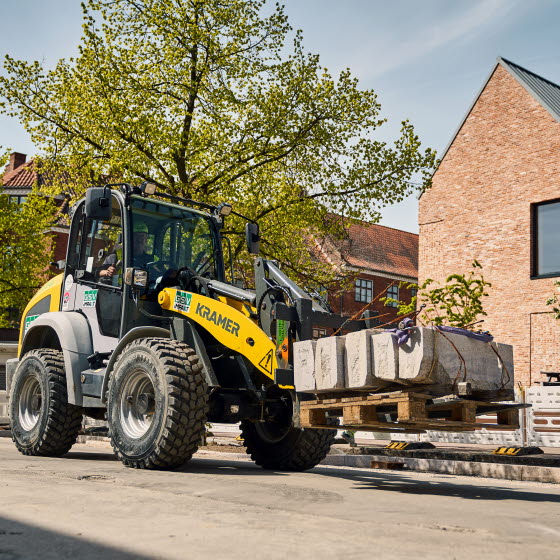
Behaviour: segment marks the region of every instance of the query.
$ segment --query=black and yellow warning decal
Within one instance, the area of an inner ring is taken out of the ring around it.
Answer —
[[[273,375],[273,368],[272,370],[274,353],[272,349],[270,349],[259,362],[259,366],[263,371],[267,371],[272,378]]]
[[[186,292],[171,288],[167,288],[159,294],[158,300],[162,308],[179,313],[188,317],[204,328],[226,347],[245,356],[255,367],[269,378],[274,380],[274,373],[278,365],[275,350],[275,345],[255,322],[240,311],[223,302],[194,293]]]

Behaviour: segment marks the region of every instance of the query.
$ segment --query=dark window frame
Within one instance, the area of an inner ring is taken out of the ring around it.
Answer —
[[[356,278],[354,286],[354,298],[356,302],[361,303],[369,303],[373,299],[373,295],[374,285],[373,280],[368,279],[364,278]],[[369,299],[367,294],[370,290],[371,293]],[[358,299],[358,294],[360,294],[360,299]],[[365,282],[365,285],[360,284]],[[367,299],[362,299],[364,297]]]
[[[531,204],[531,224],[530,228],[531,246],[531,268],[530,279],[540,279],[560,277],[560,270],[554,272],[542,274],[538,274],[538,210],[540,207],[552,204],[560,204],[560,198],[554,199]]]
[[[391,284],[393,285],[389,285],[387,289],[387,293],[386,297],[389,298],[393,299],[397,301],[400,301],[400,288],[398,284]],[[396,308],[398,307],[398,303],[394,302],[386,302],[386,307]],[[396,298],[395,295],[395,291],[396,293]]]

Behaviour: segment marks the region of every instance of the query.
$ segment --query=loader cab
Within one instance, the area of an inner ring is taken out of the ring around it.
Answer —
[[[60,307],[62,311],[80,312],[86,316],[90,325],[94,347],[100,353],[113,351],[120,339],[131,329],[140,326],[166,326],[156,318],[163,312],[157,301],[158,289],[177,283],[177,271],[187,268],[203,278],[224,280],[224,269],[218,225],[214,217],[207,213],[120,190],[99,188],[88,191],[88,196],[76,205],[72,219]]]

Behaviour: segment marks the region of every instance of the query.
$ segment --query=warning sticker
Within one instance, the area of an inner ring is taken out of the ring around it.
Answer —
[[[29,316],[25,318],[24,329],[24,333],[27,332],[27,331],[30,326],[39,316],[40,315],[32,315],[34,316]]]
[[[92,308],[96,306],[97,295],[98,291],[97,289],[92,289],[94,290],[86,290],[84,293],[83,302],[82,307],[87,308],[85,307],[90,307]]]
[[[266,371],[272,376],[273,351],[272,349],[267,352],[267,354],[260,360],[259,365],[262,369]]]
[[[67,290],[64,294],[63,299],[63,307],[65,310],[68,306],[70,297],[70,294]]]
[[[191,305],[192,294],[190,293],[177,290],[175,297],[174,305],[174,309],[181,312],[188,313]]]

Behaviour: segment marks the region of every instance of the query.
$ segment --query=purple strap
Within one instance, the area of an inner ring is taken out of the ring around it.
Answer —
[[[434,328],[439,331],[466,336],[473,339],[488,343],[493,340],[493,336],[488,333],[476,333],[472,331],[465,329],[456,327],[446,326],[435,326]]]

